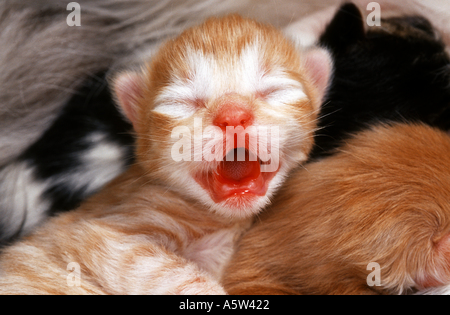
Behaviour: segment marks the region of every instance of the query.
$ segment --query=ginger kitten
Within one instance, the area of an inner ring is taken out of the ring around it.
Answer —
[[[425,125],[417,124],[394,124],[390,125],[379,125],[356,135],[333,156],[311,164],[293,173],[275,199],[272,207],[265,212],[253,228],[243,237],[237,252],[225,274],[224,287],[231,294],[405,294],[450,283],[450,205],[449,201],[450,173],[450,137],[446,133]],[[380,267],[380,286],[369,286],[373,270],[370,263],[377,263]]]
[[[261,211],[292,169],[305,161],[312,147],[316,116],[326,87],[331,67],[329,55],[320,49],[301,53],[275,29],[238,16],[229,16],[222,18],[214,18],[186,31],[177,38],[166,43],[151,61],[138,72],[121,73],[113,82],[117,100],[123,112],[133,125],[137,138],[136,165],[75,211],[58,216],[19,243],[5,249],[0,258],[0,294],[220,294],[225,292],[218,281],[238,239],[251,223],[253,216]],[[79,267],[78,284],[69,281],[73,275],[66,270]]]

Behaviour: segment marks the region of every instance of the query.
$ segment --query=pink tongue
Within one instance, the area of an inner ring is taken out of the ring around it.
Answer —
[[[219,173],[229,184],[242,183],[248,182],[258,178],[261,174],[260,169],[260,165],[258,161],[250,161],[250,154],[246,149],[245,156],[245,161],[238,161],[238,150],[236,149],[228,153],[228,158],[224,160],[219,168]],[[228,161],[229,155],[234,155],[233,161]]]
[[[255,166],[259,166],[258,162],[235,161],[233,162],[223,162],[222,175],[228,179],[237,182],[250,177],[254,177],[252,175],[255,171]]]

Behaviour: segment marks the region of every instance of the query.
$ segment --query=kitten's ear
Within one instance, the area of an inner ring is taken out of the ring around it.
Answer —
[[[426,266],[419,273],[420,277],[416,280],[417,284],[423,288],[428,289],[450,284],[450,233],[447,233],[446,235],[436,242],[434,243],[433,250],[428,261]]]
[[[330,84],[333,70],[333,65],[332,58],[329,52],[322,48],[317,48],[309,50],[305,53],[304,60],[304,66],[308,77],[312,82],[317,89],[320,102],[319,107],[324,99],[328,88]]]
[[[143,97],[144,88],[145,88],[143,75],[131,72],[127,72],[118,75],[113,81],[113,89],[118,103],[122,112],[129,120],[133,125],[136,131],[138,108],[138,104],[139,100]]]
[[[351,3],[342,5],[320,38],[320,43],[323,45],[335,48],[344,47],[357,41],[365,37],[364,19],[360,11],[357,6]]]

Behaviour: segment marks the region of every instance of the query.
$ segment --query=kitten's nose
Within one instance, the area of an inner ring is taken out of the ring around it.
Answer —
[[[236,127],[241,126],[245,128],[252,125],[254,117],[251,112],[247,109],[239,106],[232,105],[230,106],[223,106],[214,121],[214,125],[215,125],[221,128],[225,131],[227,126],[231,126]]]

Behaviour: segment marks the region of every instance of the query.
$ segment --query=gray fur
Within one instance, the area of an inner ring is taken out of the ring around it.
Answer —
[[[37,139],[56,116],[60,108],[68,99],[73,91],[86,76],[111,67],[125,56],[135,53],[141,47],[151,47],[157,45],[161,40],[178,33],[187,26],[203,19],[205,15],[232,10],[237,1],[217,0],[79,0],[81,7],[81,27],[69,27],[65,21],[70,12],[65,9],[69,1],[53,0],[44,1],[28,0],[2,0],[0,6],[0,166],[18,156],[23,150]]]

